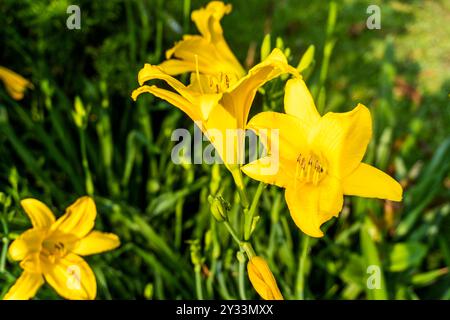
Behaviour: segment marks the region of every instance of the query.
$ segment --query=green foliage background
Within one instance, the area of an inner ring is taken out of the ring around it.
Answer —
[[[210,299],[257,298],[246,277],[246,292],[238,292],[239,264],[236,259],[238,249],[226,231],[211,217],[207,196],[216,190],[232,204],[231,221],[239,231],[239,205],[229,172],[223,167],[204,165],[174,165],[170,159],[172,129],[193,127],[191,121],[178,110],[162,101],[145,94],[135,104],[129,96],[137,86],[137,73],[145,62],[157,64],[164,59],[164,52],[186,33],[198,33],[189,18],[189,11],[205,5],[206,1],[119,0],[97,1],[3,0],[0,4],[0,64],[30,79],[34,87],[21,102],[13,101],[0,85],[0,298],[20,275],[21,269],[6,256],[9,242],[31,225],[19,205],[20,198],[34,197],[48,204],[58,216],[79,196],[86,194],[87,180],[91,175],[98,212],[97,229],[118,233],[123,245],[116,251],[87,258],[96,273],[100,299],[136,298],[173,299],[197,299],[190,248],[200,255],[203,296]],[[304,251],[306,237],[296,228],[287,211],[282,190],[270,185],[264,190],[258,209],[261,219],[252,239],[256,252],[268,260],[286,299],[450,299],[450,178],[449,39],[450,1],[337,1],[336,27],[330,29],[328,19],[329,6],[327,1],[248,0],[233,2],[233,12],[222,20],[226,39],[242,63],[252,65],[258,62],[261,43],[266,33],[271,33],[272,45],[290,49],[289,60],[295,67],[310,44],[315,46],[314,65],[303,73],[314,94],[323,86],[319,104],[324,111],[347,111],[361,101],[371,109],[375,131],[365,161],[391,174],[405,186],[404,200],[401,204],[347,197],[340,217],[326,224],[325,238],[311,240],[309,252]],[[283,82],[275,79],[255,101],[252,112],[271,109],[281,111]],[[370,290],[366,286],[368,265],[380,265],[384,285],[378,290]],[[381,9],[381,30],[368,30],[365,26],[369,4],[378,4]],[[81,30],[68,30],[66,9],[71,3],[81,6]],[[73,122],[74,102],[77,95],[89,113],[87,125],[80,129]],[[38,300],[58,298],[50,287],[44,286],[37,295]],[[328,73],[324,69],[324,47],[336,40],[329,59]],[[255,181],[245,180],[250,194],[254,194],[257,186]],[[87,151],[84,164],[82,149],[85,142]]]

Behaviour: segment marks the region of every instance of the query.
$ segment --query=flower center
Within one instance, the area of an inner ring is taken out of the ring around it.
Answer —
[[[65,255],[67,253],[67,249],[65,245],[62,241],[55,241],[48,239],[44,241],[42,245],[43,250],[43,254],[44,253],[49,256],[61,257]]]
[[[314,185],[316,185],[322,180],[326,173],[326,169],[323,162],[319,157],[312,153],[308,154],[302,154],[300,153],[297,158],[296,162],[296,166],[295,183],[298,181],[305,183],[311,183]]]

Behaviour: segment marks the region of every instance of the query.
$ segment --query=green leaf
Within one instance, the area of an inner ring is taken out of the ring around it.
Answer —
[[[407,243],[398,243],[393,246],[389,254],[389,270],[393,272],[398,272],[403,271],[409,268],[418,266],[421,262],[425,256],[427,252],[427,247],[421,243],[409,242]]]

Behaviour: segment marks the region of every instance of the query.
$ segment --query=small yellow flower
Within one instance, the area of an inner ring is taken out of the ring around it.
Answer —
[[[119,237],[115,234],[92,231],[95,223],[96,213],[96,207],[92,198],[86,196],[80,198],[67,208],[65,214],[55,221],[55,217],[49,208],[43,203],[35,199],[25,199],[21,201],[21,205],[31,221],[33,227],[22,234],[9,246],[9,256],[16,261],[21,261],[20,266],[24,270],[22,274],[3,299],[11,300],[31,299],[45,281],[56,290],[59,295],[67,299],[95,299],[97,287],[94,273],[89,266],[81,256],[96,254],[114,249],[120,245]]]
[[[319,227],[341,211],[343,204],[343,194],[400,201],[402,197],[402,188],[398,182],[383,172],[365,163],[361,163],[372,134],[372,124],[370,112],[366,107],[360,104],[350,112],[342,113],[330,112],[321,117],[317,111],[310,93],[302,79],[293,79],[288,81],[285,92],[285,113],[267,112],[260,113],[250,120],[248,127],[258,133],[260,129],[279,129],[279,152],[278,171],[270,175],[265,169],[275,157],[262,158],[242,167],[243,172],[254,179],[286,188],[285,197],[292,217],[298,227],[307,234],[314,237],[324,236]]]
[[[268,300],[282,300],[284,299],[278,287],[275,279],[266,261],[262,258],[258,256],[254,256],[248,261],[247,267],[249,278],[253,286],[258,293],[263,299]]]
[[[24,78],[20,75],[6,68],[0,66],[0,79],[4,82],[6,89],[8,93],[12,98],[16,100],[20,100],[23,98],[25,90],[28,88],[32,88],[32,84],[28,80]]]

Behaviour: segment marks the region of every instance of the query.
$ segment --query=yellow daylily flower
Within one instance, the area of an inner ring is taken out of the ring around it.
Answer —
[[[361,162],[372,134],[372,124],[370,112],[366,107],[360,104],[350,112],[340,113],[330,112],[321,117],[316,108],[312,97],[303,80],[299,79],[290,79],[286,85],[284,103],[286,113],[266,112],[258,114],[249,121],[248,127],[260,135],[264,132],[259,129],[279,129],[279,150],[278,170],[270,174],[264,169],[275,158],[270,156],[256,160],[242,167],[243,172],[254,179],[286,188],[285,198],[292,217],[297,226],[305,233],[313,237],[323,236],[320,226],[341,211],[343,204],[343,195],[351,195],[400,201],[402,197],[402,186],[388,175],[372,166]]]
[[[284,300],[284,299],[278,287],[275,279],[266,261],[262,258],[258,256],[253,256],[249,261],[247,265],[247,269],[250,281],[255,289],[262,298],[266,300]]]
[[[258,88],[268,81],[288,72],[300,78],[296,69],[288,65],[286,57],[279,49],[274,49],[266,59],[254,67],[243,78],[230,78],[222,74],[214,76],[201,74],[198,72],[191,75],[191,84],[187,86],[164,72],[160,67],[147,64],[139,71],[138,80],[141,87],[133,91],[132,97],[135,101],[140,94],[147,92],[167,101],[184,112],[199,125],[201,129],[208,137],[227,167],[233,172],[231,168],[237,164],[243,155],[244,128],[247,122],[249,111]],[[144,85],[145,81],[159,79],[165,81],[175,92],[155,86]],[[235,132],[236,139],[225,142],[225,138],[231,132]],[[211,134],[214,130],[215,134]]]
[[[245,76],[245,71],[230,49],[223,36],[223,30],[221,26],[220,21],[224,15],[230,13],[232,8],[231,4],[226,5],[222,2],[218,1],[211,1],[206,7],[192,12],[191,17],[200,33],[200,35],[185,35],[182,41],[178,42],[174,47],[166,52],[166,60],[158,66],[166,73],[171,75],[175,75],[188,72],[194,72],[198,71],[203,74],[217,75],[223,73],[223,78],[225,82],[225,76],[232,78],[239,78]]]
[[[95,299],[97,288],[95,275],[89,266],[81,256],[96,254],[115,249],[121,244],[117,235],[110,233],[105,233],[93,230],[97,213],[95,204],[92,198],[86,196],[78,199],[66,209],[66,213],[57,220],[49,208],[43,203],[35,199],[25,199],[21,201],[21,205],[31,221],[33,227],[22,234],[11,244],[8,251],[11,258],[16,261],[21,261],[20,266],[24,270],[22,274],[4,297],[7,300],[20,300],[32,298],[45,280],[61,296],[67,299],[83,300],[88,299]]]
[[[20,100],[23,98],[25,90],[33,87],[30,81],[24,78],[20,75],[9,69],[0,66],[0,79],[4,82],[6,89],[8,93],[12,98],[16,100]]]

